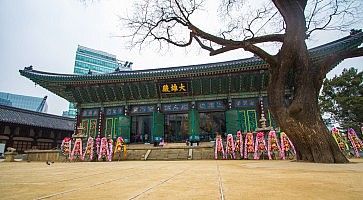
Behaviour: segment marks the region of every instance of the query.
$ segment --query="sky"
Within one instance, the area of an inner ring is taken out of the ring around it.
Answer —
[[[58,73],[73,73],[76,49],[80,45],[114,54],[121,60],[134,62],[132,68],[136,70],[216,62],[239,59],[252,56],[251,54],[238,50],[210,57],[207,52],[194,49],[172,48],[167,52],[160,52],[154,47],[147,47],[141,50],[137,48],[130,50],[124,40],[120,37],[122,29],[118,16],[123,16],[131,11],[131,0],[109,0],[84,2],[80,0],[0,0],[0,91],[30,96],[43,97],[47,94],[48,113],[61,115],[63,111],[68,110],[68,101],[50,92],[19,74],[19,70],[31,65],[37,70]],[[319,35],[307,42],[308,46],[313,47],[345,36],[349,33],[331,32]],[[343,68],[354,67],[361,71],[363,70],[363,58],[355,58],[344,61],[326,76],[331,77],[341,72]],[[214,25],[215,15],[208,13],[196,23],[210,23]]]

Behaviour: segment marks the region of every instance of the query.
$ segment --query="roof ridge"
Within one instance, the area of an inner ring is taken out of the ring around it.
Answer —
[[[70,121],[74,121],[74,119],[72,118],[62,116],[46,113],[39,112],[25,109],[9,106],[4,105],[0,105],[0,108],[3,108],[4,109],[16,111],[24,113],[33,114],[41,116],[45,116],[55,118],[62,119]]]

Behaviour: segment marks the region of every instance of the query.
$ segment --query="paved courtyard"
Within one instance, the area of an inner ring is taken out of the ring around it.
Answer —
[[[352,159],[353,163],[336,165],[328,164],[300,163],[288,161],[248,161],[242,160],[226,161],[222,160],[182,161],[140,161],[104,162],[56,163],[49,165],[43,162],[32,162],[0,163],[0,199],[227,199],[329,199],[363,199],[363,159]]]

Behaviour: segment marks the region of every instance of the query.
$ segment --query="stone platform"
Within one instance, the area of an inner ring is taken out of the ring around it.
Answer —
[[[201,144],[198,146],[188,146],[184,143],[167,143],[163,146],[158,146],[154,147],[153,144],[131,144],[127,145],[127,156],[125,157],[121,154],[121,160],[206,160],[214,158],[214,143],[212,142],[199,143]],[[61,154],[60,150],[31,150],[29,151],[24,151],[27,155],[28,161],[47,161],[49,160],[59,162],[65,161],[65,157]],[[119,159],[114,157],[114,161]]]

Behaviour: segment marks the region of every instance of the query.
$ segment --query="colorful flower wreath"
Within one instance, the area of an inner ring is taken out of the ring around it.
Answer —
[[[363,151],[363,144],[362,142],[358,137],[355,131],[353,130],[355,129],[349,128],[348,131],[348,137],[350,141],[355,152],[355,156],[358,158],[360,157],[359,152],[359,151]]]
[[[75,141],[73,149],[71,153],[70,160],[72,160],[76,157],[77,158],[81,158],[83,154],[82,149],[82,139],[78,138]]]
[[[96,152],[98,156],[100,153],[100,151],[101,139],[99,134],[96,138]]]
[[[243,139],[241,131],[237,131],[236,139],[235,144],[235,151],[240,153],[240,158],[243,158]]]
[[[226,151],[225,150],[226,154],[226,157],[227,159],[229,154],[233,160],[234,158],[235,160],[235,146],[233,136],[232,134],[228,134],[227,136]]]
[[[254,147],[254,139],[253,134],[252,132],[248,132],[246,135],[245,140],[244,157],[246,160],[248,157],[248,153],[253,153],[255,152]]]
[[[223,148],[223,143],[222,139],[220,135],[217,135],[215,143],[215,159],[218,159],[218,153],[221,152],[222,154],[222,159],[225,159],[226,156],[225,155],[224,146]]]
[[[286,152],[290,151],[291,150],[293,151],[294,155],[296,155],[296,151],[294,146],[288,137],[284,132],[281,132],[280,136],[281,142],[281,153],[282,159],[286,160]]]
[[[339,148],[342,152],[349,151],[349,147],[347,143],[343,138],[339,131],[340,130],[335,127],[332,130],[332,135],[336,142]]]
[[[111,161],[112,161],[113,155],[113,140],[110,138],[108,141],[109,152],[108,156],[108,160]]]
[[[277,140],[276,132],[274,131],[270,131],[268,137],[268,156],[271,161],[272,157],[272,153],[276,152],[276,150],[279,154],[281,158],[281,149],[279,144]]]
[[[124,156],[125,159],[127,155],[127,152],[126,145],[122,137],[121,136],[116,139],[116,143],[114,151],[114,155],[118,155],[120,159],[121,155],[121,153],[123,150]]]
[[[260,156],[265,152],[267,152],[266,141],[265,143],[264,134],[263,132],[258,132],[256,136],[255,147],[254,159],[256,160],[260,159]]]
[[[89,159],[92,160],[93,160],[94,150],[94,139],[91,137],[89,137],[87,141],[86,149],[85,150],[82,157],[82,160],[85,160],[85,157],[88,156],[89,156]]]
[[[62,154],[66,156],[67,157],[71,156],[70,155],[71,143],[71,138],[67,137],[65,137],[62,142],[61,146],[61,150]]]
[[[98,156],[98,160],[102,160],[104,158],[109,159],[109,153],[110,155],[108,144],[107,138],[105,137],[104,136],[101,140],[100,144],[100,148]]]

